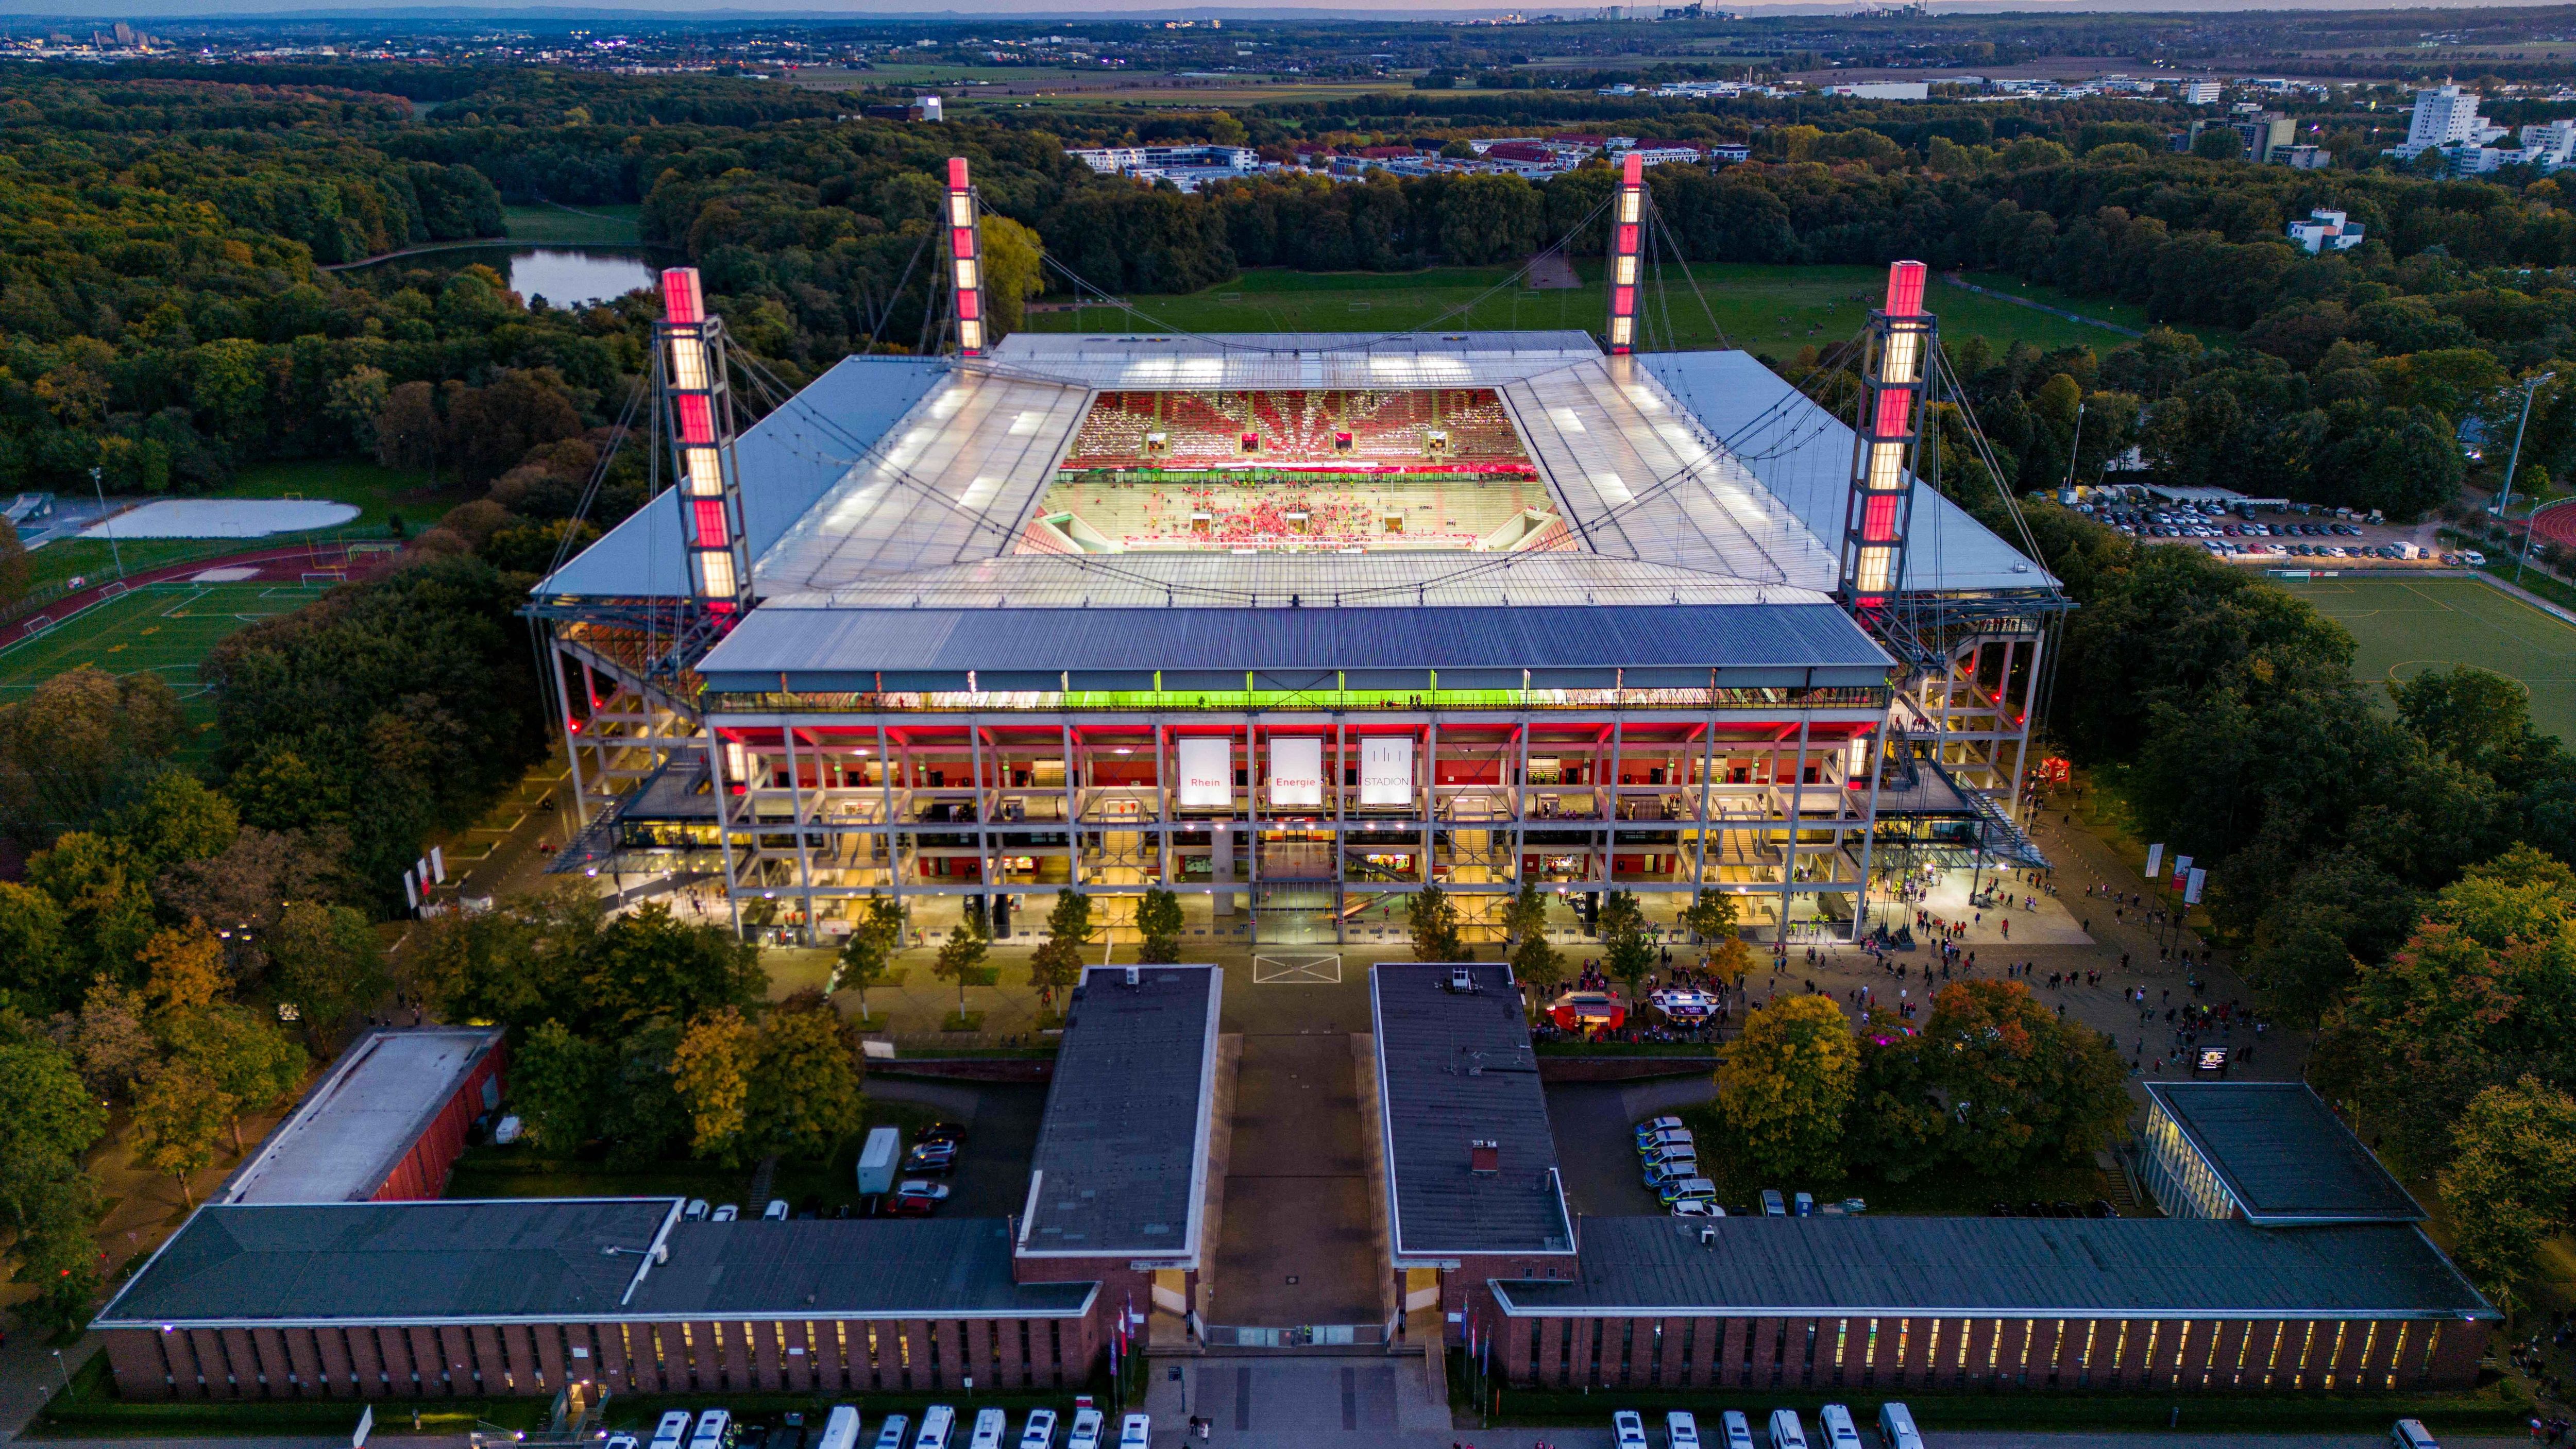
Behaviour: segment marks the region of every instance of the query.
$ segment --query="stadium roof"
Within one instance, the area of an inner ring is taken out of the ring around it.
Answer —
[[[996,365],[1103,390],[1279,390],[1333,388],[1431,388],[1490,387],[1602,355],[1588,334],[1577,330],[1452,333],[1268,333],[1164,336],[1015,333],[992,349]]]
[[[782,687],[799,692],[880,691],[1422,689],[1432,687],[1482,689],[1782,687],[1806,684],[1870,684],[1884,680],[1889,657],[1831,604],[1787,604],[1758,607],[1301,608],[804,610],[768,607],[757,610],[699,668],[711,689],[756,692]]]
[[[873,445],[953,368],[948,358],[848,357],[798,394],[799,405],[779,409],[742,433],[736,445],[748,543],[755,556],[770,548],[849,468],[849,457]],[[674,597],[686,590],[679,521],[667,497],[639,509],[537,586],[540,596]]]
[[[230,1203],[311,1203],[366,1200],[372,1197],[474,1070],[501,1041],[500,1028],[376,1030],[354,1045],[290,1118],[272,1133],[256,1155],[231,1178],[221,1200]]]
[[[1742,1216],[1717,1219],[1585,1218],[1578,1272],[1567,1280],[1506,1280],[1495,1287],[1510,1315],[1695,1316],[1903,1315],[2227,1319],[2370,1317],[2491,1320],[2501,1316],[2412,1225],[2356,1225],[2279,1230],[2232,1219],[2047,1219],[1982,1217]]]
[[[1762,486],[1820,539],[1839,539],[1843,532],[1855,441],[1852,430],[1750,354],[1739,351],[1648,353],[1638,359]],[[1916,481],[1903,586],[1910,592],[1945,593],[2032,590],[2053,582],[2040,567],[1929,484]]]
[[[1090,968],[1071,1002],[1034,1154],[1030,1185],[1015,1251],[1025,1257],[1114,1257],[1155,1259],[1174,1267],[1197,1266],[1202,1249],[1222,971],[1206,964]]]
[[[1543,1091],[1519,996],[1507,966],[1388,962],[1370,968],[1378,1109],[1393,1258],[1400,1266],[1480,1255],[1568,1255],[1575,1247]],[[1490,1171],[1478,1171],[1470,1150],[1479,1141],[1495,1144],[1498,1156]],[[1452,971],[1467,970],[1477,990],[1451,992]]]
[[[209,1206],[193,1216],[106,1307],[98,1326],[635,1320],[778,1316],[920,1318],[968,1315],[1071,1316],[1086,1311],[1098,1285],[1081,1281],[1014,1283],[1007,1218],[682,1222],[676,1197]]]
[[[2420,1206],[2312,1089],[2302,1082],[2151,1082],[2146,1087],[2154,1103],[2172,1118],[2192,1147],[2210,1167],[2250,1221],[2275,1226],[2349,1221],[2421,1221],[2425,1215]]]

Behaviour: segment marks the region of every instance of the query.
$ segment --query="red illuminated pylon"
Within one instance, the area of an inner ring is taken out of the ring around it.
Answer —
[[[1842,553],[1842,589],[1847,602],[1862,609],[1879,609],[1901,590],[1912,497],[1912,470],[1921,395],[1936,333],[1936,320],[1922,309],[1928,269],[1917,260],[1892,263],[1884,309],[1872,313],[1862,426],[1858,431]]]

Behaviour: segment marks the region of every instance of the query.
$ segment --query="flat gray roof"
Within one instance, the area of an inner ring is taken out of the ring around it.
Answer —
[[[1447,989],[1454,966],[1440,963],[1380,963],[1371,970],[1379,1110],[1394,1257],[1399,1263],[1456,1259],[1467,1255],[1571,1253],[1574,1243],[1530,1031],[1508,968],[1498,964],[1467,965],[1478,990],[1463,994]],[[1482,1140],[1499,1146],[1498,1171],[1474,1172],[1470,1143]]]
[[[206,1207],[192,1217],[117,1296],[98,1321],[105,1326],[311,1322],[537,1321],[805,1317],[1071,1316],[1086,1310],[1098,1285],[1088,1282],[1014,1283],[1008,1219],[678,1222],[680,1199],[438,1201]],[[643,1267],[657,1241],[668,1250],[665,1260]]]
[[[470,1074],[499,1043],[503,1033],[497,1028],[378,1029],[353,1045],[287,1121],[273,1131],[250,1162],[233,1175],[221,1200],[229,1204],[364,1201],[372,1196]]]
[[[1843,610],[1828,604],[1464,608],[1330,607],[1319,597],[1310,608],[757,609],[697,666],[711,689],[752,691],[795,690],[966,690],[1025,690],[1085,689],[1150,690],[1159,671],[1165,690],[1242,690],[1246,673],[1261,673],[1260,689],[1334,688],[1336,671],[1348,672],[1351,688],[1425,689],[1436,669],[1444,688],[1485,689],[1645,687],[1708,688],[1713,682],[1773,687],[1806,683],[1883,682],[1892,661]]]
[[[2401,1185],[2313,1090],[2302,1082],[2150,1082],[2147,1087],[2152,1101],[2170,1116],[2254,1222],[2280,1224],[2365,1220],[2420,1221],[2426,1214]]]
[[[1022,1256],[1153,1258],[1193,1266],[1200,1254],[1223,972],[1208,964],[1089,967],[1069,1009],[1033,1159],[1031,1180],[1016,1250]]]
[[[669,1261],[651,1269],[632,1297],[629,1313],[665,1317],[753,1316],[808,1317],[1073,1316],[1086,1310],[1099,1285],[1089,1281],[1013,1282],[1010,1225],[1004,1218],[935,1218],[924,1220],[762,1220],[679,1222],[668,1233]]]
[[[614,1318],[644,1254],[679,1209],[680,1199],[613,1199],[210,1205],[196,1212],[110,1303],[98,1322],[110,1326],[277,1322]]]
[[[1511,1280],[1496,1287],[1507,1312],[1517,1316],[1791,1316],[1833,1314],[2175,1318],[2409,1317],[2497,1319],[2495,1311],[2412,1224],[2271,1229],[2232,1219],[2043,1219],[1978,1217],[1738,1216],[1708,1220],[1649,1217],[1585,1218],[1578,1272],[1567,1280]]]

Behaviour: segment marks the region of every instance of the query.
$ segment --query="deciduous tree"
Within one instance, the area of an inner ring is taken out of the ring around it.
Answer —
[[[2566,1231],[2576,1199],[2576,1098],[2527,1074],[2514,1082],[2489,1087],[2477,1095],[2452,1129],[2453,1159],[2436,1180],[2456,1233],[2454,1253],[2463,1268],[2492,1300],[2509,1309],[2517,1305],[2519,1284],[2529,1275],[2543,1241]]]
[[[1068,989],[1079,981],[1084,961],[1083,949],[1092,935],[1090,897],[1069,888],[1061,889],[1047,920],[1047,936],[1031,957],[1030,984],[1039,991],[1042,1003],[1051,1002],[1056,992]]]
[[[1841,1171],[1843,1134],[1857,1083],[1859,1054],[1849,1023],[1830,996],[1806,995],[1784,998],[1749,1014],[1717,1077],[1722,1115],[1740,1137],[1750,1163],[1771,1175],[1829,1177]]]
[[[1179,961],[1184,916],[1177,894],[1166,889],[1149,886],[1140,899],[1136,915],[1136,927],[1141,937],[1139,959],[1146,964],[1169,964]]]
[[[858,993],[861,1019],[868,1018],[866,995],[868,988],[882,980],[890,968],[904,928],[903,910],[896,901],[873,895],[864,902],[861,913],[839,953],[828,990],[835,993],[847,989]]]
[[[845,1025],[820,993],[805,993],[781,1003],[759,1025],[748,1085],[747,1136],[755,1152],[820,1160],[860,1124],[862,1075],[859,1055]]]
[[[731,1165],[740,1158],[747,1121],[750,1070],[756,1054],[756,1030],[735,1006],[729,1005],[693,1020],[680,1039],[668,1066],[689,1123],[692,1154]]]
[[[1460,960],[1465,952],[1458,910],[1443,888],[1436,884],[1427,884],[1411,896],[1407,904],[1408,926],[1414,956],[1417,961],[1438,962]]]
[[[238,1110],[239,1103],[221,1089],[212,1076],[193,1063],[175,1060],[156,1065],[143,1078],[136,1095],[132,1126],[137,1157],[154,1170],[171,1175],[180,1185],[186,1205],[194,1206],[188,1178],[213,1163],[217,1139]]]

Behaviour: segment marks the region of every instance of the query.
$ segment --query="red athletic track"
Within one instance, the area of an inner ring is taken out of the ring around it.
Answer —
[[[339,545],[308,544],[271,548],[170,565],[129,573],[122,582],[128,590],[148,584],[188,578],[211,569],[258,567],[254,580],[301,582],[303,573],[325,569],[343,569],[352,578],[387,568],[395,553],[360,554],[356,563],[345,562],[348,556]],[[40,620],[59,619],[101,600],[118,580],[106,577],[30,611],[23,617],[0,626],[0,648],[15,643],[34,632]]]
[[[2576,501],[2546,507],[2532,518],[2530,525],[2540,543],[2555,543],[2565,548],[2576,549]]]

